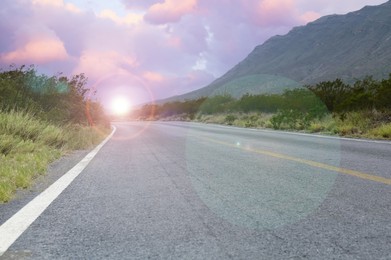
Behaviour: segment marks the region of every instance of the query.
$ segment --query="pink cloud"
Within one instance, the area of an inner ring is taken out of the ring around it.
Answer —
[[[156,72],[147,71],[142,74],[144,79],[148,82],[159,83],[165,81],[165,77],[161,74]]]
[[[305,13],[300,16],[300,19],[306,24],[315,20],[321,17],[322,16],[318,13],[316,12],[310,11]]]
[[[20,63],[20,62],[41,64],[46,63],[52,61],[65,60],[69,57],[63,43],[59,39],[47,38],[49,39],[39,38],[38,39],[34,39],[28,42],[21,48],[1,55],[2,62],[11,63]]]
[[[105,9],[97,16],[101,18],[106,18],[111,20],[120,25],[129,25],[138,24],[142,21],[143,17],[142,15],[138,14],[134,14],[132,13],[127,15],[123,17],[118,16],[115,12],[109,9]]]
[[[168,45],[178,49],[182,47],[183,45],[181,38],[177,36],[173,36],[168,39]]]
[[[291,25],[298,21],[296,10],[296,2],[293,0],[265,0],[259,1],[247,0],[243,0],[243,6],[245,7],[245,11],[250,14],[251,22],[259,26],[266,27],[271,27]]]
[[[151,23],[156,24],[161,24],[177,22],[181,19],[181,17],[185,15],[194,11],[197,4],[197,0],[166,0],[162,3],[157,3],[151,6],[148,10],[144,17],[145,20]]]
[[[94,79],[98,79],[104,77],[108,75],[117,74],[128,74],[128,68],[134,68],[138,66],[137,60],[133,57],[125,56],[115,51],[106,51],[106,52],[90,50],[85,50],[81,56],[78,64],[74,70],[74,74],[83,73],[87,73],[90,78]]]
[[[82,11],[74,5],[70,3],[64,3],[64,1],[62,0],[32,0],[32,4],[34,5],[49,6],[59,8],[64,8],[68,11],[70,11],[75,13],[79,13]]]

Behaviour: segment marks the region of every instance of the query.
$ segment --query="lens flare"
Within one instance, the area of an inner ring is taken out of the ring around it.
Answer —
[[[111,107],[112,113],[116,115],[124,115],[128,114],[131,110],[132,106],[130,100],[124,97],[117,97],[112,100]]]

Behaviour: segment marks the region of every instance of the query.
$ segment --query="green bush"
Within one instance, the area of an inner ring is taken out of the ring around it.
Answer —
[[[237,117],[231,114],[230,114],[226,116],[225,119],[225,123],[229,125],[232,125],[237,118]]]
[[[59,75],[49,77],[45,75],[39,75],[33,66],[28,67],[24,66],[17,68],[12,66],[7,70],[0,71],[0,202],[8,201],[16,189],[28,187],[36,176],[45,172],[47,165],[67,151],[75,149],[83,149],[91,147],[99,142],[110,130],[110,123],[103,110],[102,104],[90,100],[89,90],[86,86],[88,80],[83,73],[70,78]]]
[[[245,117],[245,127],[248,128],[254,127],[258,126],[258,116],[254,115],[250,115]]]
[[[0,109],[7,112],[16,111],[24,111],[28,112],[36,117],[58,124],[64,124],[73,123],[87,125],[105,125],[107,128],[109,120],[105,115],[102,106],[97,102],[90,100],[93,95],[87,87],[87,77],[83,74],[75,75],[70,78],[60,75],[49,77],[45,75],[39,75],[34,66],[16,68],[11,66],[9,69],[0,72]],[[26,135],[36,134],[34,129],[31,129],[22,133]],[[24,138],[30,138],[29,135]]]
[[[270,121],[272,124],[274,129],[296,129],[296,126],[300,117],[300,112],[299,112],[295,110],[280,110],[272,117]]]

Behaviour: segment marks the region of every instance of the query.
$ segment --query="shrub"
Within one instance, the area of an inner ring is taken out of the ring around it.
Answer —
[[[246,128],[255,127],[259,124],[256,124],[259,122],[257,122],[258,120],[258,116],[254,115],[251,115],[247,117],[246,116],[245,125]]]
[[[296,129],[298,122],[300,119],[300,112],[299,112],[295,110],[280,110],[271,118],[270,122],[272,123],[274,129]]]
[[[237,117],[231,114],[230,114],[226,116],[225,119],[225,123],[229,125],[232,125],[233,123],[237,118]]]

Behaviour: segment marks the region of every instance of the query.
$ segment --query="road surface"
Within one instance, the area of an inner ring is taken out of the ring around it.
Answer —
[[[115,123],[117,131],[81,173],[16,241],[2,257],[6,259],[24,258],[29,259],[270,259],[391,259],[391,142],[369,142],[298,134],[189,123],[141,122]],[[0,206],[0,216],[4,215],[7,206]]]

